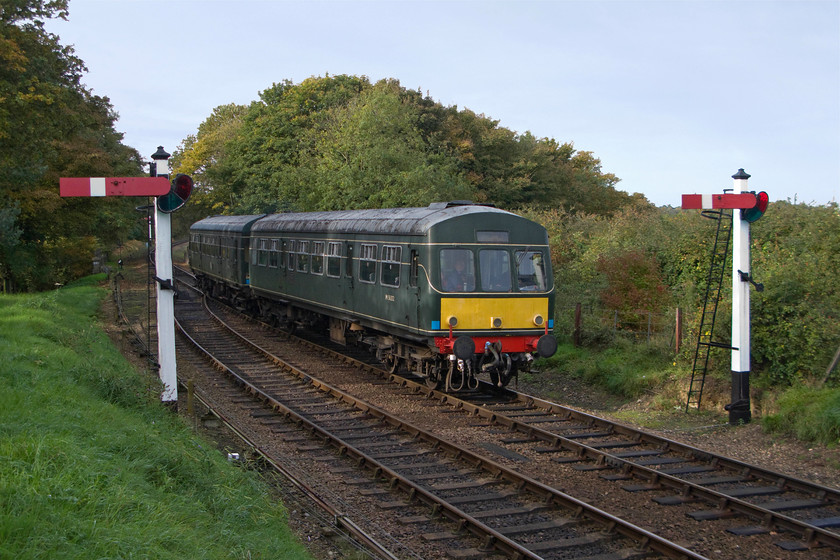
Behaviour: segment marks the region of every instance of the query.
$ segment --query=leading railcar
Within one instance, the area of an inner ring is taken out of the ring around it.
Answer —
[[[368,345],[391,369],[405,368],[425,378],[430,386],[452,392],[476,388],[479,375],[487,375],[494,384],[502,388],[521,371],[527,371],[534,356],[547,357],[555,353],[557,345],[552,333],[554,290],[546,229],[532,221],[494,207],[463,202],[434,203],[424,208],[409,208],[211,217],[195,223],[190,230],[189,259],[193,271],[206,291],[281,327],[290,328],[301,325],[325,330],[336,343]]]

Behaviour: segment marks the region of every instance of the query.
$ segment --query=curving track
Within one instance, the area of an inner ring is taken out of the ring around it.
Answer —
[[[445,530],[426,534],[425,539],[449,541],[450,556],[469,557],[493,551],[515,558],[585,558],[612,559],[644,557],[703,558],[609,514],[503,466],[489,458],[471,452],[316,379],[230,330],[223,332],[211,325],[206,311],[181,297],[178,307],[178,320],[184,333],[211,356],[219,368],[264,406],[262,422],[295,424],[317,441],[298,450],[324,454],[325,444],[337,451],[324,462],[341,461],[346,469],[350,464],[389,487],[372,491],[371,496],[386,495],[384,506],[401,510],[420,503],[428,512],[423,516],[401,516],[405,523],[433,524],[438,517],[451,521]],[[394,493],[402,494],[403,500],[391,504]]]
[[[686,514],[697,520],[726,520],[726,530],[737,535],[769,534],[780,550],[801,550],[799,557],[827,558],[840,549],[838,491],[710,453],[516,392],[476,393],[467,400],[429,390],[424,384],[390,375],[377,367],[342,356],[342,360],[356,370],[364,368],[396,383],[410,398],[421,399],[443,410],[480,420],[486,427],[499,433],[492,450],[496,455],[534,453],[552,458],[551,462],[619,484],[628,493],[655,493],[650,507],[661,508],[663,519],[668,519],[674,506],[691,505],[694,509]],[[494,465],[484,476],[492,475],[491,484],[481,477],[462,481],[449,471],[430,480],[452,477],[456,482],[419,485],[420,490],[405,490],[415,500],[423,501],[435,512],[450,511],[441,504],[434,505],[423,493],[437,485],[447,492],[462,492],[467,488],[483,488],[478,499],[483,509],[496,510],[532,507],[519,505],[506,508],[492,505],[495,500],[521,499],[558,505],[567,498],[548,498],[540,492],[553,490],[526,476],[513,484],[514,488],[527,487],[531,493],[526,497],[497,486],[517,475],[491,459],[472,455],[463,469],[474,470],[476,465]],[[479,548],[494,546],[512,556],[533,557],[506,542],[516,532],[506,520],[508,532],[484,533]],[[580,526],[579,515],[561,516],[552,520],[513,522],[536,531],[565,530],[570,525]],[[268,346],[277,342],[277,333],[258,330],[232,311],[219,308],[218,313]],[[366,466],[375,457],[361,449],[350,453],[353,447],[345,442],[336,447]],[[636,547],[614,546],[611,539],[603,557],[627,558]],[[373,468],[381,470],[395,487],[400,487],[403,473],[386,465]],[[408,444],[400,439],[363,442],[373,448],[402,448]],[[585,547],[603,541],[587,534],[562,538]],[[363,441],[371,426],[348,428],[351,436]],[[418,427],[405,428],[414,440],[425,440]],[[319,438],[331,442],[341,439],[328,429]],[[586,504],[573,498],[565,504],[574,510]],[[272,392],[292,383],[285,381],[267,386]],[[246,366],[266,358],[247,358],[241,369],[246,373]],[[359,400],[343,393],[336,397],[346,402]],[[447,447],[443,443],[431,443],[435,453]],[[265,403],[268,393],[250,390]],[[210,338],[220,338],[215,327],[207,332]],[[559,538],[545,548],[557,551]],[[542,510],[532,510],[520,515],[542,515]],[[379,425],[383,423],[379,410],[373,417]],[[537,539],[523,531],[522,541]],[[319,346],[313,351],[322,356],[327,351]],[[679,555],[688,552],[676,546]],[[384,422],[392,430],[394,423]],[[608,516],[608,525],[616,522]],[[456,444],[449,453],[456,453]]]

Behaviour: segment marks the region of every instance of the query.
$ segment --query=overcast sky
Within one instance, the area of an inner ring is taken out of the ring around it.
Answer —
[[[716,193],[732,187],[732,176],[740,167],[752,175],[748,188],[767,191],[772,199],[823,204],[840,200],[840,1],[605,1],[397,1],[69,0],[69,21],[53,20],[46,25],[87,64],[84,83],[98,95],[109,97],[120,117],[116,128],[147,160],[159,144],[171,153],[220,104],[253,102],[263,90],[285,79],[298,83],[310,76],[346,74],[398,79],[404,87],[421,90],[444,105],[473,110],[514,131],[573,143],[577,149],[591,151],[602,161],[602,170],[619,176],[621,191],[640,192],[657,205],[679,206],[681,193]]]

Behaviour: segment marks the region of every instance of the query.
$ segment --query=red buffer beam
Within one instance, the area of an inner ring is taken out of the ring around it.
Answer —
[[[682,209],[748,209],[756,206],[757,199],[755,194],[748,192],[747,193],[711,194],[682,194]]]
[[[166,177],[88,177],[60,178],[60,197],[90,197],[113,196],[160,196],[170,193],[170,180]]]

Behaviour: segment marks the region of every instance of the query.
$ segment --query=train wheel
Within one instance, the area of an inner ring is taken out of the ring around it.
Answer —
[[[442,383],[441,368],[430,363],[427,363],[425,370],[425,380],[427,387],[433,390],[440,390]]]
[[[389,373],[394,374],[401,369],[401,359],[397,356],[392,355],[394,354],[390,354],[385,356],[383,361],[385,364]]]

